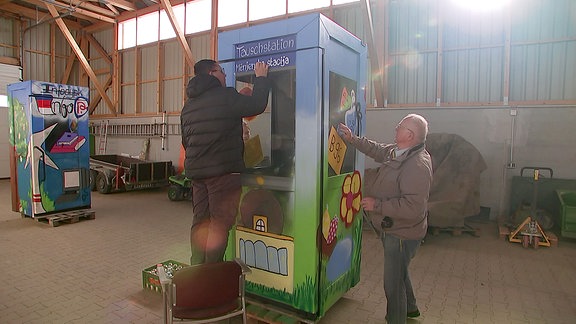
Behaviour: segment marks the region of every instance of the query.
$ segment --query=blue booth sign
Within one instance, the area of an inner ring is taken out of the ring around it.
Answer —
[[[296,35],[284,35],[284,36],[248,42],[235,45],[235,60],[236,58],[235,69],[235,73],[241,73],[253,71],[255,63],[259,61],[263,61],[267,63],[270,68],[283,68],[295,65],[296,55]]]

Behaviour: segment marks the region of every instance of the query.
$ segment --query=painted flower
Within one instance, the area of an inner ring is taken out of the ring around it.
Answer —
[[[342,196],[340,206],[340,217],[345,224],[347,228],[352,224],[355,215],[359,212],[361,205],[360,205],[362,197],[361,192],[361,179],[359,171],[354,171],[354,173],[345,177],[342,186]]]

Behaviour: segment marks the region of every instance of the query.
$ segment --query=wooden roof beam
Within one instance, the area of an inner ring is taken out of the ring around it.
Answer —
[[[31,20],[36,22],[38,17],[38,13],[36,10],[21,6],[17,5],[13,3],[9,3],[2,6],[2,10],[13,13],[17,15]],[[74,21],[65,18],[71,29],[78,30],[82,28],[82,27],[78,22]],[[47,14],[44,11],[43,14]],[[40,23],[42,22],[37,22]]]
[[[92,11],[87,10],[80,8],[75,8],[72,14],[72,15],[77,16],[75,13],[98,20],[112,24],[113,24],[117,21],[113,18],[111,18],[107,16],[92,12]]]
[[[110,4],[116,7],[129,11],[136,11],[137,9],[137,7],[132,3],[127,1],[121,0],[103,0],[103,3]]]
[[[112,62],[112,61],[111,57],[102,46],[93,36],[94,35],[90,34],[86,33],[85,36],[86,38],[93,47],[100,53],[101,57],[105,59],[111,66]]]
[[[54,18],[56,23],[64,35],[69,44],[79,60],[82,66],[92,81],[101,97],[103,98],[107,105],[109,110],[115,115],[117,115],[112,102],[105,92],[105,90],[99,82],[96,75],[90,66],[88,61],[81,50],[68,28],[62,19],[58,17],[59,14],[54,5],[46,3],[46,6]]]

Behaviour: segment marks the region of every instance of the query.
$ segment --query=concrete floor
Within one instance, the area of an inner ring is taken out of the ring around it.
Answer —
[[[96,213],[95,219],[54,227],[11,211],[9,180],[0,180],[0,267],[2,274],[0,285],[0,323],[162,323],[161,295],[142,289],[142,269],[168,259],[184,262],[189,258],[188,240],[191,208],[189,202],[170,202],[164,190],[141,191],[104,195],[92,193],[92,208]],[[409,323],[574,323],[576,319],[576,241],[561,238],[557,248],[524,249],[520,244],[507,242],[499,238],[496,223],[473,223],[482,230],[479,238],[465,233],[459,236],[442,233],[428,237],[411,265],[412,279],[422,315]],[[385,298],[382,285],[383,251],[379,241],[371,231],[364,231],[361,276],[361,282],[346,294],[318,323],[325,324],[364,323],[385,323]]]

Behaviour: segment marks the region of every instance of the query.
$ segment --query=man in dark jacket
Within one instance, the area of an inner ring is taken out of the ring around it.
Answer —
[[[254,88],[251,96],[245,96],[238,93],[234,88],[226,87],[224,70],[215,60],[201,60],[194,65],[195,76],[189,81],[186,91],[187,100],[181,113],[182,143],[185,150],[185,175],[192,180],[193,200],[193,218],[190,237],[191,247],[191,264],[196,264],[222,261],[225,252],[229,230],[234,225],[241,193],[240,172],[244,170],[243,151],[243,117],[261,114],[266,108],[271,81],[267,78],[268,67],[263,61],[255,64]]]
[[[416,317],[420,315],[411,283],[408,268],[410,263],[427,231],[427,206],[433,173],[431,158],[425,148],[425,141],[428,130],[428,123],[421,115],[409,114],[400,121],[395,130],[395,144],[381,144],[364,137],[360,138],[351,133],[350,129],[343,124],[339,124],[339,132],[344,139],[357,149],[381,164],[377,169],[366,170],[364,178],[364,197],[361,202],[362,207],[369,212],[371,223],[380,232],[384,250],[384,288],[387,301],[386,321],[390,324],[406,323],[406,317]]]

